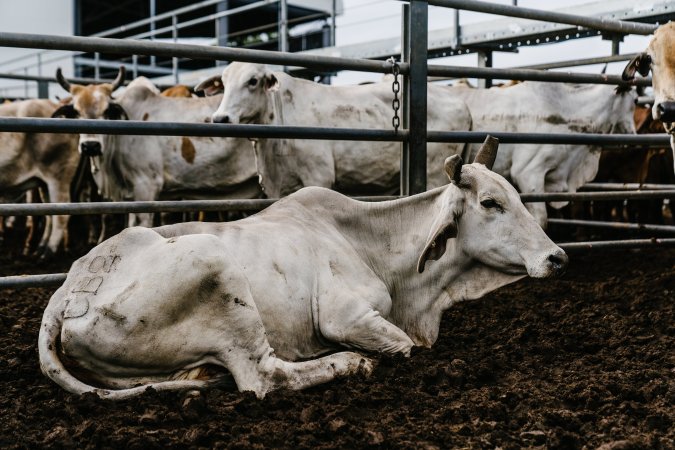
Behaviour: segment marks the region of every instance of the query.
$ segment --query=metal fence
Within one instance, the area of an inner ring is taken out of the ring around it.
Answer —
[[[403,130],[350,129],[279,126],[212,124],[182,124],[157,122],[0,118],[0,131],[47,132],[78,132],[112,134],[173,135],[395,141],[402,142],[400,191],[402,195],[415,194],[426,190],[426,142],[481,142],[488,132],[455,132],[427,131],[427,77],[432,76],[454,76],[562,82],[649,85],[651,80],[641,79],[627,84],[619,76],[552,72],[533,69],[503,69],[429,65],[427,61],[428,5],[469,8],[483,8],[485,3],[476,1],[412,0],[403,5],[403,27],[400,62],[380,61],[266,51],[90,37],[72,37],[11,33],[0,33],[0,46],[141,55],[252,62],[290,66],[299,66],[321,70],[352,70],[387,74],[397,68],[403,76]],[[273,200],[232,200],[228,201],[132,202],[78,204],[0,205],[0,215],[80,214],[212,210],[258,210],[270,204]],[[611,145],[646,144],[668,146],[667,135],[630,135],[491,133],[503,142]],[[523,201],[603,200],[675,197],[674,189],[656,189],[647,191],[596,192],[522,194]],[[582,17],[547,12],[545,19],[616,32],[645,34],[655,26],[610,20],[589,21]],[[564,244],[571,251],[593,248],[616,248],[675,245],[675,239],[652,239],[650,240]],[[51,285],[62,281],[63,274],[0,278],[0,287]],[[508,15],[525,14],[535,18],[536,14],[522,8],[510,7],[499,12]]]

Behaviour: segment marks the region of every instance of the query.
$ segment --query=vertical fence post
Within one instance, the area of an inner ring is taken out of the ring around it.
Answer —
[[[427,70],[428,14],[428,4],[426,0],[410,0],[410,19],[409,23],[410,41],[410,51],[409,100],[408,104],[409,118],[410,174],[410,194],[413,195],[425,191],[427,182],[426,170],[427,154],[426,144],[427,122]]]
[[[478,67],[483,67],[487,68],[492,67],[492,52],[488,50],[483,51],[479,51],[477,54],[478,60]],[[483,79],[478,79],[478,88],[490,88],[492,85],[492,80],[487,78]]]
[[[173,56],[172,61],[172,71],[175,83],[177,84],[179,83],[178,66],[178,58]],[[174,13],[172,16],[172,39],[175,44],[178,38],[177,17]]]
[[[38,81],[37,84],[37,97],[40,98],[45,99],[49,98],[49,82],[45,81]]]
[[[403,197],[409,195],[410,183],[410,146],[408,140],[403,140],[401,144],[400,177],[400,193]],[[410,62],[410,9],[409,5],[404,3],[402,6],[402,23],[401,46],[401,62]],[[408,76],[402,76],[402,106],[401,127],[408,130],[409,122],[409,102],[408,89],[409,85]]]
[[[279,14],[278,37],[278,50],[282,52],[288,52],[289,49],[288,44],[288,9],[286,0],[281,0],[279,3],[279,9],[278,16]]]
[[[156,0],[149,0],[149,14],[151,19],[150,26],[150,30],[151,34],[150,38],[153,42],[155,39],[155,32],[156,26],[154,18],[156,15]],[[154,67],[156,66],[156,56],[151,54],[150,59],[150,65]]]
[[[94,78],[97,80],[101,79],[100,78],[100,54],[99,52],[95,52],[94,57],[95,62],[94,73]]]

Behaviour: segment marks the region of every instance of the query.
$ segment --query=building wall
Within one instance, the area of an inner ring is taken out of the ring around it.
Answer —
[[[75,0],[0,0],[0,30],[7,32],[45,34],[73,36],[74,6]],[[37,75],[40,70],[42,76],[53,76],[57,67],[62,67],[64,73],[67,77],[72,74],[72,59],[69,52],[47,51],[40,56],[43,62],[41,70],[37,65],[39,50],[14,48],[0,47],[0,73],[12,73]],[[0,97],[37,97],[36,83],[4,79],[0,78]],[[57,84],[50,84],[50,97],[54,99],[55,95],[64,96],[65,92]],[[8,62],[12,59],[29,56],[19,61]],[[49,62],[54,59],[59,60]]]

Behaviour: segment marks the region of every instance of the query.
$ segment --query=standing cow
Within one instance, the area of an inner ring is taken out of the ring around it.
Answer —
[[[254,158],[248,140],[235,138],[160,136],[96,135],[80,134],[79,150],[90,158],[92,173],[102,195],[114,201],[129,200],[139,201],[178,198],[255,198],[261,194],[258,184]],[[221,98],[182,98],[161,96],[157,88],[144,76],[131,81],[122,94],[113,99],[112,95],[124,78],[124,71],[122,67],[115,82],[87,86],[71,84],[57,71],[57,81],[73,95],[71,103],[61,108],[60,114],[73,118],[178,122],[205,122]],[[129,225],[152,226],[152,214],[131,214]]]
[[[473,120],[473,126],[475,130],[532,133],[635,133],[633,114],[636,93],[605,85],[585,85],[554,83],[524,82],[507,87],[496,87],[488,89],[476,89],[468,87],[444,87],[446,95],[463,99],[469,107]],[[503,144],[495,166],[495,171],[511,181],[524,193],[541,192],[574,192],[581,186],[592,180],[597,173],[600,154],[600,146],[545,144]],[[527,208],[544,228],[547,221],[546,205],[542,203],[528,203]],[[568,202],[552,202],[551,207],[562,208]]]
[[[243,123],[329,127],[386,129],[392,127],[392,84],[387,82],[353,86],[330,86],[292,77],[282,72],[271,72],[266,65],[234,62],[226,67],[221,76],[212,77],[195,88],[209,95],[224,92],[222,101],[212,118],[215,123]],[[325,141],[292,139],[258,139],[255,147],[257,168],[266,194],[272,198],[287,195],[304,186],[322,186],[353,194],[394,193],[399,187],[400,145],[394,142]],[[438,86],[428,85],[429,96],[434,102],[433,108],[428,108],[428,127],[433,130],[470,130],[472,117],[463,101],[442,96]],[[428,148],[428,187],[437,187],[447,182],[441,169],[443,158],[449,154],[460,154],[464,144],[449,144],[429,143]]]
[[[444,171],[453,183],[417,195],[383,203],[362,203],[325,188],[309,187],[283,199],[258,214],[236,222],[175,224],[154,229],[130,228],[105,242],[74,263],[63,286],[52,296],[42,319],[38,346],[42,371],[70,393],[94,392],[106,398],[119,399],[143,393],[150,386],[157,390],[204,388],[226,370],[232,374],[239,389],[254,391],[260,398],[275,388],[301,389],[360,371],[371,371],[370,359],[346,349],[408,355],[414,345],[429,347],[436,341],[443,311],[459,301],[476,298],[527,275],[541,279],[563,273],[568,256],[548,238],[521,203],[518,193],[507,181],[490,170],[497,148],[496,140],[489,138],[473,164],[464,165],[457,154],[445,160]]]
[[[11,201],[27,190],[39,187],[44,195],[43,202],[70,202],[70,185],[77,168],[79,157],[76,149],[78,136],[69,134],[53,134],[10,132],[1,132],[0,137],[0,197]],[[68,246],[68,227],[69,215],[48,216],[44,234],[37,251],[43,258],[57,252],[61,246]],[[37,118],[51,117],[57,109],[57,105],[48,100],[33,99],[0,105],[0,116],[24,118],[32,117]]]
[[[629,81],[634,79],[635,72],[639,72],[642,76],[646,76],[652,71],[652,83],[655,100],[652,109],[653,118],[662,121],[666,132],[670,134],[671,147],[673,152],[674,167],[675,171],[675,22],[670,22],[659,27],[655,32],[646,51],[639,54],[628,63],[622,75],[624,80]]]

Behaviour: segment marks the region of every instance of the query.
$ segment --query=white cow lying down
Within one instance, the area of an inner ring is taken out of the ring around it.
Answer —
[[[566,268],[567,255],[549,239],[524,207],[515,189],[490,169],[497,149],[496,139],[486,143],[473,164],[463,166],[459,155],[446,159],[445,168],[452,184],[400,200],[365,204],[321,187],[304,188],[254,216],[231,223],[186,223],[150,229],[132,227],[99,245],[74,263],[63,286],[53,295],[44,314],[39,337],[40,364],[44,373],[72,393],[95,392],[104,398],[119,399],[141,394],[149,385],[157,390],[202,388],[217,382],[213,367],[229,370],[240,390],[252,390],[260,397],[277,388],[301,389],[350,374],[372,371],[371,359],[346,349],[408,355],[414,345],[431,346],[436,340],[443,311],[459,300],[473,299],[526,275],[539,278],[560,274]]]

